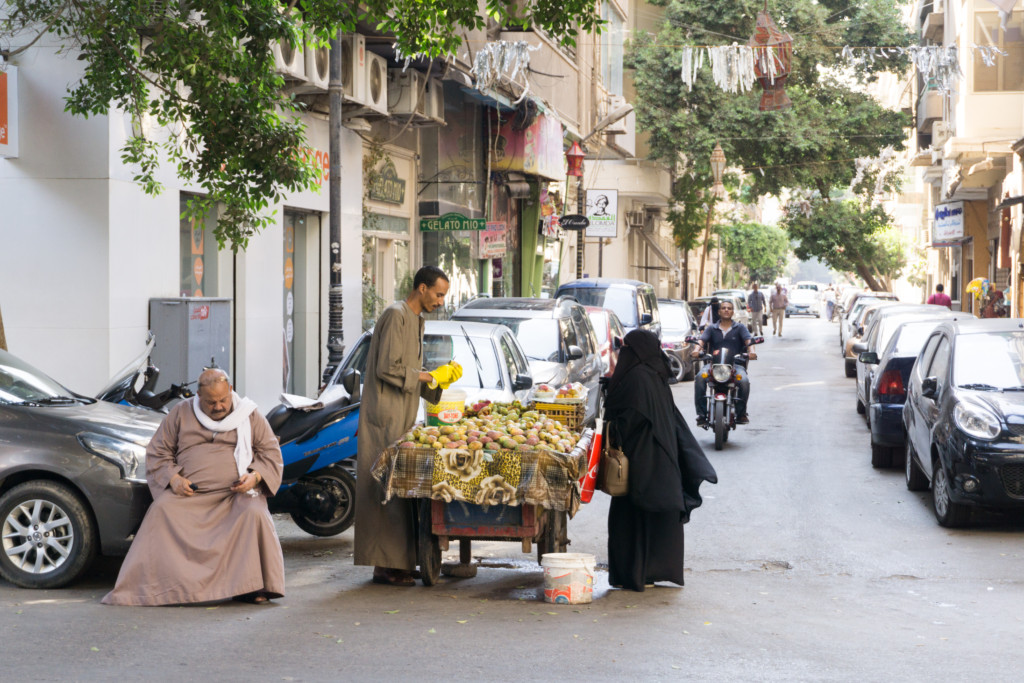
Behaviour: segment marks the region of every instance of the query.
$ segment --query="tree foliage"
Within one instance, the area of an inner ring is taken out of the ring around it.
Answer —
[[[782,227],[749,222],[737,222],[719,226],[719,231],[728,260],[746,269],[747,280],[751,282],[771,282],[781,275],[786,265],[790,247],[788,234]]]
[[[747,44],[763,0],[658,0],[666,7],[665,22],[656,36],[638,34],[628,54],[629,66],[634,67],[637,93],[636,113],[638,129],[648,133],[652,156],[674,166],[683,159],[681,175],[690,174],[694,184],[710,185],[709,157],[716,142],[722,145],[730,168],[740,169],[752,196],[782,195],[785,190],[799,189],[822,198],[816,205],[827,204],[858,177],[854,159],[877,157],[884,148],[902,149],[909,116],[882,107],[863,88],[883,70],[901,71],[907,64],[901,59],[867,61],[851,67],[842,60],[840,46],[908,46],[914,38],[901,23],[898,6],[888,0],[779,0],[771,4],[770,15],[794,40],[793,70],[785,88],[794,105],[782,111],[759,112],[760,87],[746,94],[728,94],[713,83],[709,67],[700,71],[691,92],[680,78],[680,48],[685,45]],[[826,214],[803,221],[808,232],[825,234],[830,230]],[[807,250],[819,240],[806,240]],[[692,201],[677,194],[676,202]],[[873,227],[863,223],[862,231]]]
[[[563,43],[574,44],[577,29],[588,32],[601,26],[595,3],[585,0],[488,0],[482,12],[477,0],[362,0],[358,3],[309,0],[10,0],[0,6],[0,54],[12,59],[49,33],[84,64],[83,78],[68,87],[65,110],[86,117],[124,111],[134,119],[133,133],[121,150],[123,161],[135,169],[135,178],[151,195],[161,191],[157,173],[164,154],[184,182],[202,187],[206,194],[189,205],[188,214],[197,219],[221,204],[215,234],[222,247],[244,248],[249,238],[273,220],[267,209],[289,192],[315,188],[316,170],[303,152],[305,128],[297,117],[305,105],[285,91],[283,78],[275,73],[271,47],[276,42],[323,44],[340,31],[348,33],[368,24],[393,40],[400,55],[434,58],[454,54],[463,42],[462,28],[483,29],[489,17],[505,25],[536,26]]]

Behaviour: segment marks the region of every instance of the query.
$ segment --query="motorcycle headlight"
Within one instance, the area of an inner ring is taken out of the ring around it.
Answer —
[[[113,463],[119,467],[125,480],[140,483],[146,483],[145,458],[146,450],[143,446],[127,441],[106,435],[88,432],[78,433],[78,439],[82,446],[89,452]]]
[[[960,430],[972,437],[985,440],[992,440],[998,437],[1001,431],[999,420],[992,412],[981,406],[966,402],[958,402],[953,409],[954,422]]]
[[[730,379],[732,374],[732,370],[731,366],[724,364],[718,364],[713,366],[712,371],[712,376],[715,381],[722,383],[728,382]]]

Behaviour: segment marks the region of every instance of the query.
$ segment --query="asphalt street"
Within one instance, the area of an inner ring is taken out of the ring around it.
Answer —
[[[711,432],[697,432],[719,474],[719,484],[703,488],[705,501],[686,528],[686,587],[658,586],[641,593],[609,589],[603,568],[592,605],[550,605],[541,601],[542,569],[514,543],[480,543],[473,547],[482,567],[475,579],[447,579],[434,588],[395,588],[371,584],[369,568],[352,566],[353,530],[329,539],[312,538],[282,517],[277,523],[285,554],[288,595],[268,606],[227,603],[215,606],[147,608],[104,607],[98,601],[112,586],[120,562],[106,559],[87,580],[65,590],[25,591],[0,581],[0,627],[4,636],[4,680],[163,680],[270,681],[475,679],[480,680],[567,680],[862,681],[947,679],[1017,681],[1024,666],[1020,638],[1024,630],[1024,517],[993,514],[971,529],[952,531],[936,525],[928,495],[907,492],[902,470],[878,471],[871,468],[868,431],[855,410],[854,382],[844,376],[836,326],[820,320],[789,318],[782,338],[769,335],[752,366],[751,423],[733,432],[723,451],[714,452]],[[593,553],[605,563],[607,497],[599,494],[569,524],[572,551]],[[673,388],[684,415],[693,424],[692,382]]]

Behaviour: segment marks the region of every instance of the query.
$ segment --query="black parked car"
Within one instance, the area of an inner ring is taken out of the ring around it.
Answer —
[[[974,507],[1024,508],[1024,325],[1018,320],[992,319],[983,320],[945,321],[929,337],[911,372],[903,418],[907,432],[906,481],[909,490],[926,490],[930,483],[936,518],[941,525],[951,527],[967,525]]]
[[[161,413],[113,404],[75,394],[10,353],[0,350],[0,561],[0,576],[19,586],[33,588],[56,588],[70,583],[87,571],[96,554],[124,555],[152,499],[146,483],[145,449],[163,417]]]

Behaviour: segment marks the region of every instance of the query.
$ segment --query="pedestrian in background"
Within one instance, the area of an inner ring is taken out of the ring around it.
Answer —
[[[935,293],[929,296],[926,302],[928,304],[945,306],[951,310],[952,308],[952,302],[949,296],[944,293],[944,285],[940,283],[936,285]]]
[[[831,284],[830,284],[823,293],[823,297],[826,307],[826,319],[830,322],[832,321],[835,310],[836,298],[836,294]]]
[[[702,503],[698,488],[703,481],[717,483],[717,475],[675,405],[668,383],[671,373],[657,336],[650,331],[638,329],[626,334],[614,373],[609,382],[605,404],[605,413],[613,443],[623,450],[629,462],[628,494],[612,498],[608,516],[609,583],[613,586],[642,592],[656,581],[669,581],[680,585],[684,584],[684,524],[689,521],[690,512]]]
[[[770,303],[773,331],[773,335],[776,334],[781,337],[786,308],[788,304],[788,297],[786,293],[783,289],[781,283],[777,282],[775,288],[770,297]]]
[[[750,331],[753,335],[758,336],[763,334],[763,322],[766,315],[767,307],[767,302],[763,293],[759,290],[759,286],[757,282],[752,282],[752,292],[747,296],[747,305],[750,316]]]
[[[702,313],[699,324],[699,328],[702,330],[709,325],[719,322],[720,318],[719,311],[720,302],[718,298],[714,296],[712,296],[708,305]]]

